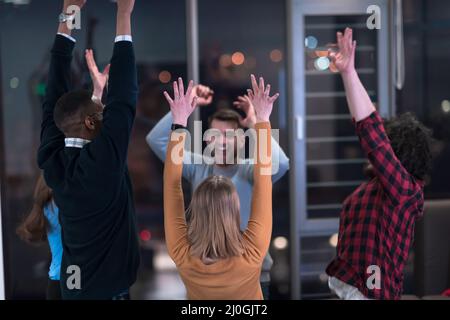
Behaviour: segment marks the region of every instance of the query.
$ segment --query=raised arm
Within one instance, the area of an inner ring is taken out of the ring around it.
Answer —
[[[356,122],[360,121],[366,118],[376,110],[368,94],[357,75],[354,63],[356,47],[356,41],[353,41],[352,34],[352,29],[346,28],[344,36],[341,32],[337,32],[337,43],[339,50],[338,52],[329,51],[329,55],[342,77],[344,84],[349,109],[352,116]]]
[[[54,43],[51,52],[51,58],[48,76],[47,87],[43,104],[43,118],[41,126],[41,142],[38,153],[38,164],[40,168],[44,169],[46,161],[55,154],[55,151],[64,147],[64,135],[57,127],[54,121],[54,110],[56,103],[61,96],[69,91],[71,84],[70,69],[72,58],[72,52],[76,41],[71,36],[71,30],[66,23],[60,23]],[[63,6],[63,13],[66,13],[69,6],[76,5],[81,8],[85,5],[85,0],[65,0]]]
[[[187,231],[183,193],[181,181],[184,155],[184,144],[187,132],[185,128],[171,132],[165,160],[164,171],[164,221],[166,245],[170,256],[176,264],[180,263],[188,250]],[[177,126],[186,128],[188,118],[195,108],[196,98],[191,101],[189,97],[192,91],[193,83],[191,80],[185,95],[183,81],[179,78],[178,83],[174,81],[174,98],[172,99],[167,92],[163,92],[169,103],[174,122]]]
[[[130,137],[135,114],[138,89],[137,82],[137,75],[134,52],[131,34],[131,16],[134,5],[134,0],[117,0],[117,27],[115,43],[109,71],[108,91],[103,116],[102,127],[98,136],[88,145],[89,151],[86,156],[91,155],[95,163],[103,163],[107,170],[112,170],[120,172],[125,168]]]
[[[259,261],[263,259],[267,252],[270,241],[272,229],[272,186],[271,173],[272,169],[271,138],[271,129],[269,120],[274,101],[278,98],[278,93],[270,98],[270,85],[265,86],[263,78],[260,78],[258,85],[254,76],[252,74],[252,78],[253,93],[250,98],[255,108],[256,116],[256,159],[254,169],[254,181],[251,205],[251,213],[247,228],[244,233],[244,238],[247,243],[247,254],[253,259]]]
[[[356,42],[352,38],[352,30],[347,28],[344,34],[337,32],[337,41],[339,52],[330,52],[330,56],[337,68],[340,72],[343,80],[350,112],[356,122],[356,132],[359,137],[361,145],[385,191],[385,193],[394,205],[397,204],[402,197],[409,197],[419,190],[420,187],[412,176],[407,171],[396,156],[392,148],[384,128],[383,123],[359,78],[354,65]]]
[[[152,150],[163,162],[165,161],[171,128],[173,121],[172,113],[170,112],[165,116],[164,116],[148,134],[146,137],[146,141]],[[195,96],[197,96],[197,106],[205,106],[210,105],[213,99],[213,92],[209,87],[202,85],[197,85],[192,88],[191,99]],[[195,170],[194,159],[196,157],[202,157],[202,154],[193,154],[189,151],[185,150],[184,155],[183,177],[190,180],[193,175],[193,171]]]
[[[272,182],[274,183],[283,177],[285,173],[289,170],[289,159],[280,146],[278,142],[272,137],[271,141],[272,149]],[[255,128],[256,120],[256,116],[255,111],[250,99],[249,94],[251,95],[252,91],[248,89],[248,94],[243,96],[239,96],[236,101],[233,102],[233,106],[234,105],[245,113],[245,117],[241,118],[240,121],[241,126],[245,128]],[[247,180],[251,183],[253,183],[253,166],[248,166],[245,173]]]

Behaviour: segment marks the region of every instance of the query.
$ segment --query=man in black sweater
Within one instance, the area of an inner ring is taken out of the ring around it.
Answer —
[[[47,90],[43,107],[43,118],[41,132],[41,143],[38,154],[38,166],[43,169],[46,182],[53,191],[55,201],[60,210],[60,221],[62,228],[63,256],[61,266],[61,280],[62,298],[67,299],[126,299],[131,285],[135,282],[139,259],[139,252],[132,189],[126,162],[129,139],[135,114],[137,95],[137,78],[131,34],[131,15],[135,0],[117,0],[117,35],[110,67],[107,100],[105,108],[87,91],[70,91],[70,67],[75,39],[70,36],[72,32],[62,17],[52,51]],[[83,7],[86,0],[65,0],[63,14],[71,4]]]

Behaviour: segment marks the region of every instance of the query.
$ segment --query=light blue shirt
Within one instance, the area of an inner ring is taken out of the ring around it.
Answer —
[[[47,237],[52,257],[51,263],[48,275],[51,280],[60,280],[60,276],[61,262],[63,250],[61,236],[61,228],[58,217],[59,213],[59,210],[52,200],[44,209],[44,214],[47,219],[49,223],[49,229],[47,232]]]
[[[221,175],[230,178],[234,185],[238,193],[240,202],[241,230],[246,230],[249,219],[251,210],[251,203],[253,187],[253,170],[254,166],[251,159],[243,159],[243,163],[224,167],[220,167],[213,164],[208,164],[204,163],[203,159],[196,159],[204,155],[192,153],[186,150],[184,154],[183,177],[191,183],[194,190],[203,181],[208,177],[214,175]],[[166,116],[162,118],[146,137],[147,142],[155,154],[164,162],[166,155],[170,132],[173,121],[170,111]],[[275,182],[281,178],[289,169],[289,159],[272,136],[272,166],[273,170],[272,181]],[[267,273],[271,269],[272,261],[268,253],[264,260],[262,269]],[[270,277],[263,272],[260,282],[269,281]]]

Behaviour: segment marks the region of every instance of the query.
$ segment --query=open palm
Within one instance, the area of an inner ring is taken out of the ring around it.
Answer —
[[[259,78],[259,83],[257,83],[255,76],[252,74],[251,76],[252,90],[248,91],[249,99],[254,108],[257,122],[265,121],[269,121],[269,120],[275,100],[279,97],[278,93],[270,97],[270,91],[271,87],[269,83],[266,87],[264,81],[262,77]]]
[[[94,58],[93,50],[87,49],[85,53],[85,56],[90,75],[93,83],[94,89],[94,94],[100,97],[101,99],[101,95],[108,81],[110,67],[109,63],[101,73],[97,66],[96,62]]]
[[[353,34],[352,29],[346,27],[344,34],[340,32],[337,33],[337,42],[338,52],[334,52],[329,49],[329,56],[335,65],[339,72],[344,73],[355,69],[354,65],[356,45],[356,41],[353,41]]]
[[[192,91],[194,86],[192,79],[189,83],[187,90],[185,91],[183,82],[182,78],[178,78],[178,82],[176,81],[173,82],[173,100],[170,96],[165,90],[164,95],[169,104],[173,119],[173,124],[178,124],[183,126],[187,126],[187,122],[189,117],[195,109],[197,102],[197,98],[195,95],[192,99]]]

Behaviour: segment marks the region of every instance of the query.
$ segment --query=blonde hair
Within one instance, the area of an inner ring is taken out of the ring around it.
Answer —
[[[243,251],[242,238],[242,233],[240,229],[240,206],[238,194],[233,183],[229,178],[222,176],[210,176],[201,183],[195,190],[189,207],[187,211],[187,223],[188,227],[187,232],[189,242],[191,246],[191,254],[203,260],[219,260],[241,255]]]

